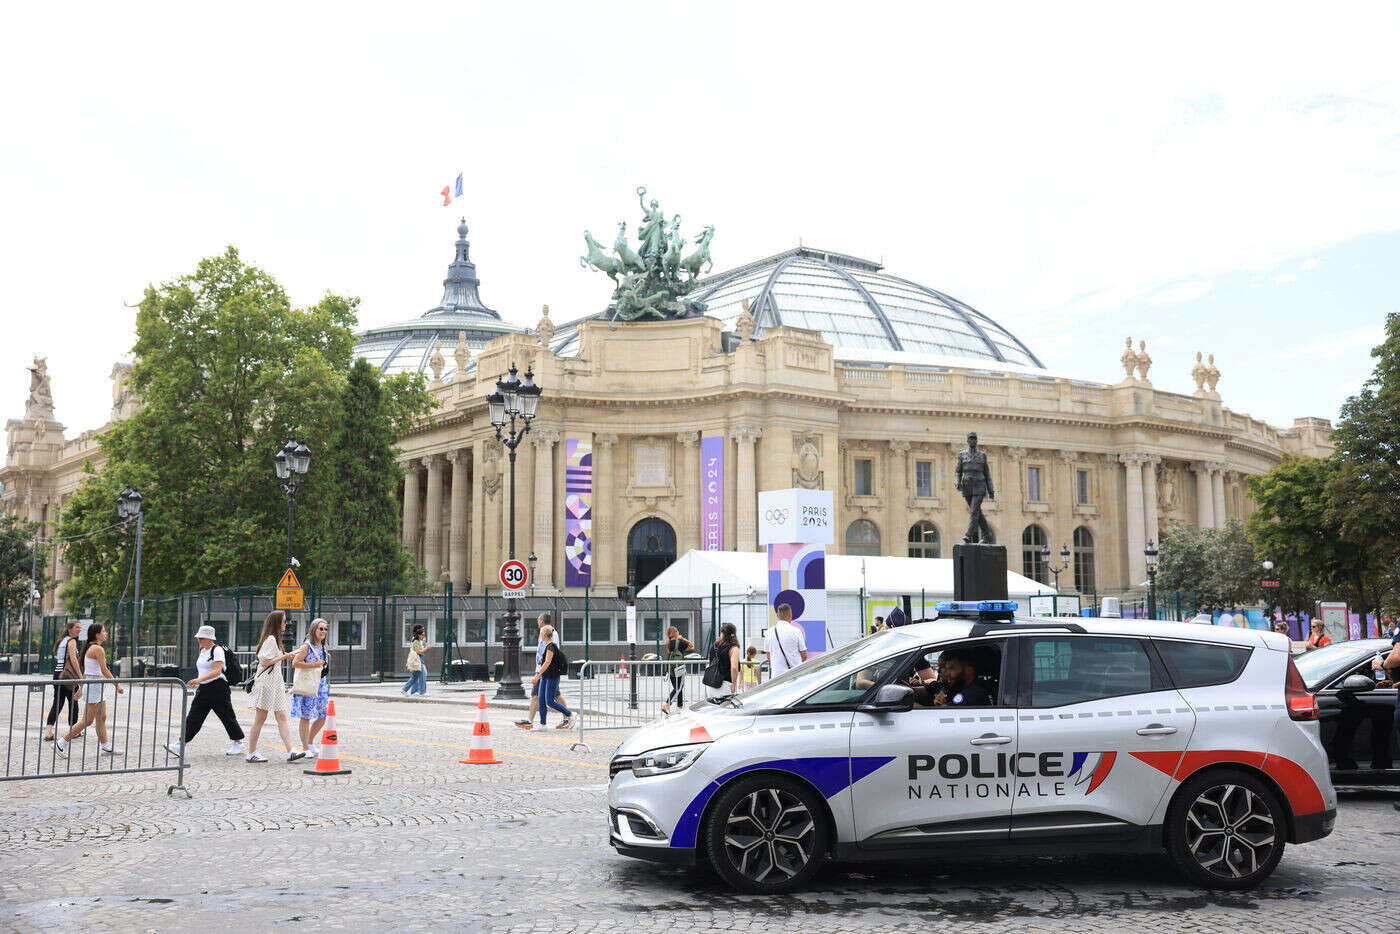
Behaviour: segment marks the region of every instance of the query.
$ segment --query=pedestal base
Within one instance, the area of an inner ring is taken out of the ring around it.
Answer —
[[[970,544],[955,544],[953,549],[954,571],[954,599],[960,601],[991,600],[1008,600],[1007,573],[1007,551],[1004,545],[974,543]]]

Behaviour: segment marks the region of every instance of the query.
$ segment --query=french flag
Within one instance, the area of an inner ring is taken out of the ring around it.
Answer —
[[[454,197],[460,198],[463,194],[463,174],[459,172],[455,181],[455,185],[445,186],[441,191],[444,206],[450,205]]]

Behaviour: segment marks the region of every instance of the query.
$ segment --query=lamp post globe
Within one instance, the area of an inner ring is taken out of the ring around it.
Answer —
[[[275,474],[287,496],[288,505],[287,520],[286,565],[289,569],[294,566],[293,543],[295,497],[299,489],[302,478],[308,473],[312,454],[308,445],[300,439],[289,438],[273,456]]]

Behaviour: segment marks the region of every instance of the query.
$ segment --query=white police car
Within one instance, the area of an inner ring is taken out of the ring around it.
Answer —
[[[610,843],[623,855],[678,864],[709,862],[733,887],[756,894],[788,891],[806,882],[824,861],[977,851],[1002,854],[1166,851],[1184,875],[1207,888],[1244,889],[1269,876],[1288,844],[1320,839],[1334,828],[1336,801],[1319,735],[1317,706],[1290,660],[1286,637],[1268,632],[1141,621],[1012,619],[1015,603],[940,604],[939,620],[876,634],[813,659],[787,674],[729,699],[700,703],[633,733],[612,760],[609,793]],[[913,706],[933,699],[905,681],[951,648],[967,663],[958,687],[974,683],[982,689],[944,693],[939,706]]]

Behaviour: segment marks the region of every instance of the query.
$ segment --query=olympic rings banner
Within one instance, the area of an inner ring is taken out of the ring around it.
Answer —
[[[590,586],[591,582],[592,468],[591,438],[567,438],[566,453],[564,554],[565,560],[565,586]]]
[[[768,597],[771,610],[783,602],[793,610],[793,622],[803,628],[809,655],[827,651],[826,625],[825,546],[834,542],[834,496],[831,491],[799,489],[760,492],[758,499],[760,543],[766,545],[768,560]]]
[[[701,550],[714,551],[724,550],[724,436],[720,435],[702,436],[700,453],[701,467]]]

